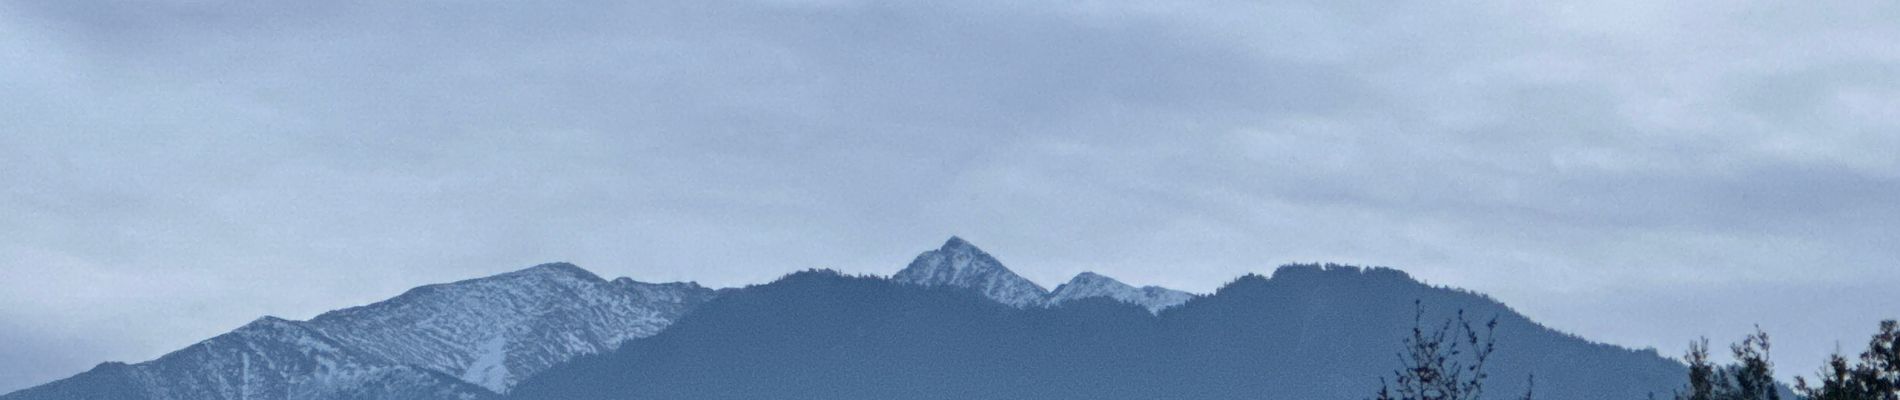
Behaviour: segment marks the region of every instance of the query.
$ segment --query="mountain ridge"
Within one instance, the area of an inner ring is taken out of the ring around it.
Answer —
[[[1194,295],[1187,292],[1156,286],[1135,287],[1106,276],[1092,272],[1083,272],[1050,292],[1047,303],[1053,306],[1083,299],[1101,297],[1141,306],[1153,313],[1158,313],[1162,310],[1180,305],[1191,299]]]
[[[919,254],[906,268],[891,276],[894,281],[917,285],[957,287],[976,291],[999,302],[1017,307],[1048,307],[1086,298],[1101,297],[1143,306],[1153,312],[1179,305],[1194,295],[1189,293],[1157,286],[1136,287],[1094,272],[1083,272],[1052,290],[1045,289],[1040,285],[1015,273],[991,255],[959,236],[951,236],[940,248]]]
[[[1022,277],[1005,267],[992,256],[957,236],[952,236],[938,249],[925,252],[917,256],[907,267],[893,275],[892,280],[924,286],[952,286],[975,290],[1002,303],[1018,307],[1031,307],[1045,304],[1049,291],[1034,282]]]
[[[978,247],[954,235],[940,247],[920,254],[892,276],[851,276],[829,270],[796,271],[772,282],[732,289],[710,289],[693,282],[645,283],[628,278],[607,279],[565,261],[443,284],[422,285],[383,301],[326,312],[301,322],[266,316],[223,334],[140,364],[104,362],[86,373],[0,396],[0,400],[128,399],[127,400],[220,399],[329,400],[492,400],[501,398],[536,398],[513,390],[551,370],[572,371],[575,364],[597,363],[621,353],[652,350],[656,343],[704,343],[719,340],[719,334],[691,340],[667,334],[683,323],[690,329],[719,321],[730,329],[768,332],[810,322],[784,319],[783,326],[745,324],[718,314],[699,316],[704,305],[743,302],[785,288],[829,287],[839,292],[811,292],[824,306],[786,300],[777,314],[756,315],[757,318],[824,316],[855,310],[871,317],[832,321],[858,330],[831,330],[842,336],[891,329],[893,334],[935,338],[938,342],[885,342],[889,338],[866,338],[887,347],[857,349],[865,354],[896,351],[894,360],[928,363],[930,358],[906,358],[916,352],[954,349],[968,354],[941,356],[970,368],[983,366],[973,355],[1008,360],[1028,354],[1043,360],[1083,357],[1065,365],[1004,365],[1003,369],[1038,377],[1042,368],[1095,368],[1110,365],[1152,373],[1151,367],[1113,358],[1130,353],[1146,362],[1199,370],[1212,377],[1247,379],[1238,373],[1257,366],[1233,358],[1222,347],[1260,350],[1267,360],[1338,359],[1367,365],[1390,361],[1387,352],[1372,357],[1335,342],[1361,346],[1397,345],[1384,331],[1410,329],[1391,326],[1393,310],[1406,308],[1389,301],[1394,293],[1426,294],[1456,301],[1439,302],[1463,310],[1467,306],[1506,316],[1516,333],[1529,332],[1549,346],[1546,350],[1583,359],[1615,360],[1653,372],[1668,369],[1650,363],[1661,358],[1653,349],[1641,354],[1612,345],[1597,343],[1532,322],[1484,293],[1426,284],[1395,268],[1294,264],[1275,269],[1270,276],[1243,274],[1205,296],[1155,286],[1136,287],[1094,272],[1081,272],[1052,291],[1018,275]],[[1366,371],[1337,365],[1293,365],[1292,371],[1255,370],[1276,382],[1310,381],[1335,390],[1357,390],[1364,383],[1349,375]],[[970,338],[938,334],[970,330],[1002,345],[1035,343],[1051,347],[1012,348],[1014,354],[945,346],[972,345]],[[1194,356],[1226,363],[1232,371],[1187,366]],[[875,297],[896,303],[868,305],[843,293],[882,293]],[[944,332],[876,325],[880,320],[935,326]],[[1140,383],[1144,378],[1093,370],[1101,378]],[[1233,392],[1203,391],[1201,395],[1231,396],[1259,388],[1241,384]],[[1666,374],[1641,375],[1654,387],[1671,380]],[[814,338],[798,345],[856,346]],[[1142,348],[1176,346],[1171,354],[1149,354]],[[1010,395],[1060,396],[1030,388]],[[847,372],[862,366],[827,356]],[[1032,385],[1018,377],[991,377],[1014,385]],[[1568,385],[1539,378],[1539,390]],[[1039,334],[1075,342],[1035,342]],[[1129,387],[1122,392],[1179,395]],[[644,343],[642,350],[622,350],[623,344]],[[930,314],[958,323],[920,320]],[[1253,342],[1267,340],[1290,347],[1270,347]],[[884,365],[889,372],[903,370],[907,365]],[[1234,331],[1260,336],[1237,340]],[[728,313],[750,312],[724,305]],[[1334,371],[1334,375],[1313,375],[1310,371]],[[1107,347],[1073,347],[1088,342]]]
[[[886,278],[814,270],[790,274],[772,283],[750,286],[710,302],[663,333],[630,342],[621,349],[575,360],[524,382],[509,400],[648,398],[695,400],[770,398],[891,399],[1039,398],[1052,399],[1249,398],[1331,398],[1367,396],[1398,364],[1392,357],[1412,323],[1414,300],[1424,305],[1428,322],[1464,311],[1499,321],[1491,387],[1498,393],[1521,392],[1526,378],[1534,373],[1540,400],[1635,398],[1679,388],[1687,371],[1681,364],[1653,353],[1586,341],[1538,324],[1490,298],[1419,282],[1400,272],[1334,265],[1288,265],[1272,276],[1246,275],[1210,294],[1154,314],[1140,306],[1096,297],[1055,307],[1016,307],[994,301],[980,292],[911,284]]]
[[[570,263],[549,263],[491,276],[417,287],[384,301],[325,312],[304,322],[265,316],[226,333],[143,363],[106,363],[73,377],[0,396],[7,400],[94,398],[172,400],[227,399],[301,400],[306,399],[486,399],[508,391],[518,381],[573,357],[613,349],[624,341],[654,334],[694,306],[713,297],[715,292],[691,282],[651,284],[624,278],[608,281]]]

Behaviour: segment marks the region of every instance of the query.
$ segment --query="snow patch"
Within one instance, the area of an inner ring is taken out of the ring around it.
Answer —
[[[507,392],[509,371],[506,365],[508,338],[501,336],[497,336],[483,343],[476,358],[459,378],[463,380],[499,393]]]

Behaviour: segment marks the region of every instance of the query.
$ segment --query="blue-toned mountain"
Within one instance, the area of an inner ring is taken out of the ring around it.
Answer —
[[[799,399],[960,399],[1359,398],[1370,392],[1396,366],[1400,340],[1412,328],[1415,299],[1438,321],[1457,311],[1498,319],[1498,353],[1492,364],[1492,393],[1514,393],[1535,373],[1539,399],[1641,398],[1681,387],[1684,366],[1654,354],[1590,342],[1543,327],[1480,294],[1425,285],[1394,269],[1307,265],[1281,267],[1271,278],[1245,275],[1210,295],[1195,295],[1153,286],[1135,287],[1095,273],[1084,273],[1050,291],[1014,273],[972,243],[954,237],[936,249],[924,252],[893,277],[852,277],[824,271],[799,272],[769,284],[717,291],[689,283],[648,284],[625,279],[605,280],[571,264],[555,263],[479,279],[419,287],[387,301],[325,313],[305,322],[266,317],[150,362],[105,364],[74,377],[0,396],[0,400],[284,400]]]
[[[1270,278],[1249,275],[1217,291],[1155,314],[1140,306],[1100,298],[1075,301],[1052,307],[1019,307],[988,299],[985,292],[815,271],[793,274],[773,283],[732,291],[706,304],[659,335],[634,341],[614,352],[577,359],[524,382],[509,398],[515,400],[659,399],[1091,399],[1363,398],[1397,365],[1401,339],[1413,326],[1414,300],[1424,304],[1429,322],[1463,309],[1468,315],[1497,317],[1497,353],[1492,362],[1491,393],[1520,393],[1527,377],[1535,373],[1538,399],[1571,400],[1647,397],[1651,393],[1665,395],[1682,384],[1685,367],[1650,351],[1637,351],[1591,342],[1543,327],[1485,296],[1423,284],[1396,270],[1304,265],[1283,267]]]
[[[1057,306],[1072,301],[1091,298],[1104,298],[1142,306],[1154,312],[1184,303],[1194,295],[1184,292],[1155,286],[1135,287],[1093,272],[1084,272],[1052,291],[1014,273],[994,257],[961,238],[952,237],[937,249],[924,252],[891,278],[897,282],[924,286],[961,288],[974,291],[998,302],[1020,308]]]
[[[627,340],[653,335],[716,293],[692,283],[647,284],[624,278],[608,281],[570,264],[554,263],[479,279],[419,287],[384,302],[325,313],[305,322],[266,317],[235,330],[150,361],[135,364],[107,363],[74,377],[1,396],[0,400],[62,400],[85,399],[147,400],[471,400],[497,397],[522,379],[577,356],[611,350]]]

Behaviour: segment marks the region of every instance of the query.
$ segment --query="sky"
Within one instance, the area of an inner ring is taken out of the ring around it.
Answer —
[[[1699,335],[1726,344],[1759,327],[1771,333],[1781,377],[1812,373],[1833,350],[1859,351],[1880,319],[1900,317],[1900,49],[1900,3],[1885,0],[1495,1],[952,1],[759,0],[663,2],[326,1],[322,2],[0,0],[0,361],[0,393],[68,376],[106,360],[141,362],[268,315],[300,319],[393,296],[413,286],[485,276],[550,261],[570,261],[604,276],[737,287],[811,267],[887,275],[954,234],[973,241],[1022,275],[1050,288],[1083,271],[1199,292],[1290,262],[1334,262],[1398,267],[1427,282],[1485,292],[1546,325],[1591,339],[1675,356]]]

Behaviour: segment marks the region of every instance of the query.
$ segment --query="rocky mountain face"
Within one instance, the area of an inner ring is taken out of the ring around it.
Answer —
[[[345,347],[333,339],[303,323],[266,317],[227,333],[142,364],[107,363],[71,378],[10,394],[0,398],[14,399],[394,399],[469,400],[496,397],[492,392],[439,372],[395,363],[387,359]]]
[[[310,320],[309,324],[345,346],[385,357],[395,362],[442,372],[499,393],[522,379],[572,357],[610,350],[626,340],[653,335],[687,312],[689,308],[712,297],[713,291],[690,283],[650,284],[623,278],[608,282],[572,264],[556,263],[482,279],[420,287],[389,301],[326,313]]]
[[[167,400],[176,399],[480,399],[508,393],[518,382],[578,356],[610,351],[623,342],[656,334],[717,293],[692,283],[649,284],[624,278],[608,281],[569,263],[551,263],[490,277],[418,287],[387,301],[329,312],[303,322],[268,317],[152,361],[134,364],[108,363],[74,377],[0,397],[5,400],[102,398]],[[925,252],[893,278],[900,282],[973,291],[1012,307],[1043,307],[1097,297],[1137,304],[1153,312],[1182,303],[1189,294],[1155,287],[1135,288],[1096,274],[1083,274],[1053,293],[1005,268],[997,259],[955,236],[938,249]]]
[[[1153,313],[1157,313],[1164,309],[1184,304],[1194,296],[1190,293],[1156,286],[1135,287],[1105,276],[1091,272],[1083,272],[1057,288],[1049,294],[1047,304],[1057,305],[1088,298],[1106,298],[1143,307]]]
[[[1135,287],[1096,273],[1083,273],[1050,291],[1020,276],[969,242],[953,237],[937,249],[925,252],[891,278],[851,277],[826,271],[800,272],[769,284],[717,291],[689,283],[649,284],[626,279],[606,280],[570,264],[554,263],[484,278],[419,287],[386,301],[326,313],[304,322],[267,317],[147,363],[106,363],[77,376],[5,395],[0,400],[505,400],[822,398],[827,399],[963,399],[1342,398],[1365,397],[1396,365],[1392,356],[1411,327],[1414,300],[1426,307],[1434,321],[1460,311],[1498,318],[1498,347],[1492,375],[1495,393],[1517,393],[1528,376],[1535,375],[1538,399],[1640,398],[1681,387],[1683,365],[1654,354],[1598,344],[1543,327],[1480,294],[1425,285],[1396,270],[1310,265],[1282,267],[1270,278],[1250,274],[1210,295],[1196,295],[1154,286]]]
[[[715,291],[689,283],[648,284],[625,279],[606,281],[571,264],[555,263],[485,278],[419,287],[384,302],[325,313],[305,322],[268,317],[152,361],[135,364],[109,363],[74,377],[0,397],[5,400],[52,399],[252,400],[355,399],[482,399],[509,391],[516,382],[574,357],[612,350],[623,342],[657,333],[694,307],[714,297]]]
[[[1010,271],[994,258],[961,238],[952,237],[937,250],[928,251],[920,255],[904,269],[895,274],[892,279],[898,282],[926,286],[947,286],[974,290],[989,298],[1005,304],[1017,307],[1041,306],[1047,304],[1048,290]]]
[[[1271,277],[1246,276],[1211,294],[1153,314],[1144,307],[1101,298],[1078,299],[1059,307],[1018,307],[994,301],[977,291],[818,271],[793,274],[773,283],[726,293],[658,335],[633,341],[617,351],[564,364],[529,379],[508,396],[512,400],[591,400],[626,399],[723,400],[774,398],[853,400],[1047,399],[1052,400],[1302,398],[1368,398],[1401,362],[1394,357],[1414,325],[1414,301],[1423,306],[1425,323],[1434,324],[1459,312],[1485,320],[1496,317],[1498,350],[1489,363],[1487,392],[1503,398],[1521,394],[1533,374],[1538,400],[1645,399],[1651,392],[1666,395],[1685,382],[1686,367],[1655,353],[1594,343],[1543,327],[1483,295],[1422,284],[1395,270],[1313,265],[1283,267]]]
[[[913,285],[954,287],[972,290],[1001,303],[1017,307],[1047,307],[1082,299],[1100,297],[1142,306],[1153,312],[1185,303],[1192,295],[1185,292],[1154,286],[1137,288],[1093,272],[1084,272],[1052,292],[1014,273],[990,255],[961,238],[952,237],[938,249],[922,253],[907,267],[893,276],[894,281]]]

